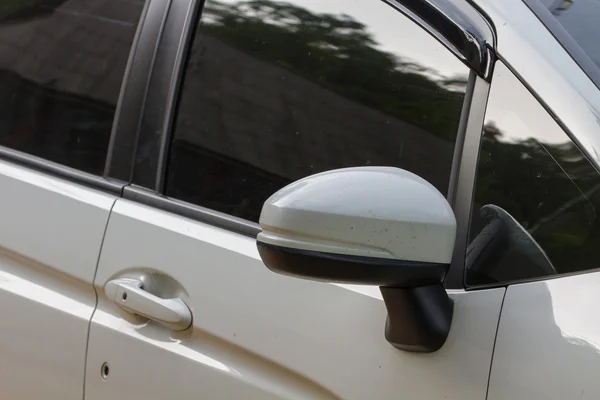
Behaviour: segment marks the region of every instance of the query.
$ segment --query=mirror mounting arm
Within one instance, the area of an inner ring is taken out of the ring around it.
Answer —
[[[441,348],[447,339],[451,326],[453,311],[453,304],[441,282],[429,285],[414,287],[380,287],[381,292],[388,312],[385,329],[385,336],[388,342],[398,349],[414,352],[434,352]]]

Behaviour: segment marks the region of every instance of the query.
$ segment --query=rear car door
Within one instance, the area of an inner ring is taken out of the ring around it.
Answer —
[[[0,397],[13,400],[43,398],[81,400],[84,394],[85,360],[89,325],[96,302],[93,280],[110,211],[123,185],[103,178],[104,164],[123,79],[137,25],[144,9],[143,2],[65,0],[61,1],[4,1],[0,7],[0,175],[0,310]]]
[[[243,398],[247,399],[364,398],[485,399],[497,322],[505,288],[471,292],[462,291],[462,256],[453,273],[460,283],[447,289],[454,302],[454,321],[445,346],[434,354],[418,354],[397,350],[384,340],[386,312],[378,287],[317,283],[275,275],[265,268],[256,249],[257,220],[266,197],[292,181],[317,172],[345,166],[388,165],[405,168],[428,180],[454,204],[461,233],[457,245],[464,255],[464,227],[471,198],[456,187],[471,187],[474,169],[464,165],[459,176],[458,165],[466,131],[480,132],[489,83],[466,65],[407,15],[414,15],[399,3],[364,0],[326,2],[305,0],[287,1],[172,1],[164,25],[139,134],[132,182],[112,210],[94,283],[100,297],[91,323],[86,371],[85,399]],[[440,38],[429,24],[420,22]]]

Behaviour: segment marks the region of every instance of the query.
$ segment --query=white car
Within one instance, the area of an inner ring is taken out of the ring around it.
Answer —
[[[600,230],[600,79],[599,2],[592,0],[26,0],[2,0],[0,14],[0,398],[13,400],[312,399],[360,399],[555,400],[600,398]]]

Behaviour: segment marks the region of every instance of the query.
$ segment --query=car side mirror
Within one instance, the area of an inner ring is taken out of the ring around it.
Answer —
[[[329,171],[304,178],[285,187],[269,198],[264,204],[259,221],[262,229],[257,238],[258,250],[265,265],[274,272],[306,279],[330,282],[376,285],[380,287],[388,313],[385,331],[386,339],[397,348],[417,352],[433,352],[442,347],[449,333],[452,318],[453,306],[443,286],[443,281],[451,261],[456,233],[456,222],[452,209],[442,194],[425,180],[405,170],[389,167],[358,167]]]

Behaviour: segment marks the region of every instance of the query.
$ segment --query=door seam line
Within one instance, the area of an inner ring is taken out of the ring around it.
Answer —
[[[90,341],[91,327],[94,316],[98,307],[98,293],[95,284],[101,256],[103,249],[106,236],[108,230],[108,226],[111,218],[114,207],[119,198],[115,198],[110,208],[108,217],[106,221],[98,254],[96,265],[92,282],[92,288],[94,292],[95,297],[95,301],[94,308],[90,317],[88,324],[86,343],[84,363],[84,369],[83,367],[84,377],[83,386],[82,400],[85,400],[86,396],[87,367],[88,355]]]
[[[494,358],[496,347],[498,336],[499,328],[502,316],[503,307],[508,289],[508,287],[506,287],[503,295],[502,302],[500,307],[498,320],[493,344],[492,354],[491,356],[487,382],[485,399],[488,400],[492,369],[493,367]]]

